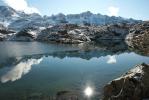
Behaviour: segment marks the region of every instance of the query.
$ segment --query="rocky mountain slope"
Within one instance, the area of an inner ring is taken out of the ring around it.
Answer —
[[[49,16],[43,16],[43,17],[38,14],[32,13],[34,14],[26,14],[23,12],[17,11],[10,7],[6,6],[0,6],[0,22],[4,24],[10,28],[14,29],[15,30],[19,30],[29,25],[31,26],[32,25],[37,26],[48,27],[50,25],[64,24],[65,23],[70,24],[87,25],[104,25],[108,24],[125,23],[131,23],[129,24],[140,22],[140,21],[132,19],[127,19],[120,17],[116,17],[112,16],[112,17],[104,15],[98,14],[94,14],[88,11],[80,14],[70,14],[68,15],[60,14]]]
[[[50,42],[67,43],[77,43],[92,42],[103,40],[122,40],[126,39],[131,41],[126,43],[132,48],[146,48],[148,49],[149,42],[148,41],[148,28],[149,22],[144,22],[136,20],[131,19],[127,19],[120,17],[113,17],[115,16],[110,17],[105,15],[97,14],[93,14],[90,12],[86,12],[79,14],[75,14],[67,15],[61,14],[49,16],[43,16],[43,17],[38,14],[26,14],[23,12],[16,11],[10,7],[6,6],[0,6],[0,24],[1,22],[0,40],[4,40],[23,41],[46,41]]]
[[[37,40],[48,41],[50,41],[62,43],[79,43],[95,41],[102,40],[113,40],[118,39],[122,40],[125,39],[126,34],[128,34],[128,29],[130,28],[126,26],[128,25],[122,24],[114,24],[102,26],[82,26],[71,24],[65,24],[61,25],[57,25],[46,29],[42,31],[40,35],[38,35]]]
[[[61,13],[56,15],[53,15],[46,18],[49,20],[51,20],[52,23],[66,23],[73,24],[86,25],[84,24],[89,25],[104,25],[109,24],[124,23],[135,23],[139,21],[129,18],[131,19],[124,19],[126,18],[112,16],[112,17],[105,15],[98,14],[94,14],[89,11],[86,11],[88,12],[84,12],[79,14],[71,14],[65,15]]]
[[[133,26],[132,27],[129,31],[129,33],[126,38],[126,41],[130,48],[138,50],[138,51],[146,53],[148,56],[149,54],[149,23],[147,20],[146,22],[140,23]]]

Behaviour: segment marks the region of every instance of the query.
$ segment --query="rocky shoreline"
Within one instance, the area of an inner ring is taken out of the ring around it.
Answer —
[[[149,98],[149,83],[148,79],[149,75],[149,65],[147,64],[143,63],[139,65],[134,66],[136,67],[132,69],[125,74],[119,78],[116,79],[112,81],[104,87],[104,96],[103,100],[140,100]]]
[[[135,25],[124,23],[112,24],[100,26],[88,26],[73,24],[62,24],[51,26],[47,28],[43,27],[31,26],[26,27],[21,30],[17,32],[7,28],[8,27],[4,27],[1,23],[0,28],[0,40],[3,41],[39,41],[52,42],[68,44],[76,44],[90,42],[97,42],[101,40],[126,40],[128,45],[133,48],[147,48],[148,50],[149,36],[149,22],[141,22],[143,23],[133,24]]]
[[[106,85],[103,90],[104,91],[103,96],[104,94],[103,100],[148,100],[149,98],[149,83],[148,79],[149,75],[149,65],[144,63],[137,65],[132,69],[130,70],[126,73],[120,77],[116,79],[115,79]],[[129,49],[134,51],[139,54],[149,56],[149,22],[142,22],[144,23],[139,23],[131,26],[129,29],[129,31],[125,39],[126,44],[127,44]]]
[[[146,55],[149,55],[149,22],[142,22],[144,23],[137,24],[132,27],[129,32],[129,33],[126,38],[126,42],[130,48],[137,50],[137,52],[145,52]]]
[[[129,28],[127,24],[123,24],[119,23],[120,24],[113,24],[101,26],[84,26],[73,24],[65,24],[55,25],[47,28],[35,27],[36,26],[26,27],[24,28],[18,32],[13,32],[14,33],[13,35],[11,31],[5,29],[7,29],[4,25],[0,32],[1,34],[1,40],[6,41],[6,40],[13,41],[40,41],[53,42],[62,43],[77,44],[81,43],[95,41],[93,42],[100,40],[124,40],[126,36],[128,33]],[[11,37],[9,36],[12,35]],[[4,32],[5,30],[5,34]]]

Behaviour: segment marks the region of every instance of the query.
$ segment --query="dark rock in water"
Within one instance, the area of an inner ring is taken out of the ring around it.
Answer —
[[[119,78],[114,80],[108,84],[104,87],[104,96],[103,100],[141,100],[145,98],[149,98],[149,79],[148,81],[149,73],[149,65],[142,63],[144,64],[138,65],[134,68],[127,72],[126,74]]]
[[[56,100],[78,100],[78,95],[72,92],[68,91],[59,91],[56,95]]]
[[[149,55],[149,22],[143,22],[138,24],[137,24],[132,27],[129,32],[129,34],[126,39],[126,41],[129,47],[136,50],[138,53],[138,51],[147,54],[145,55]]]
[[[55,95],[59,96],[69,93],[69,91],[60,91]]]

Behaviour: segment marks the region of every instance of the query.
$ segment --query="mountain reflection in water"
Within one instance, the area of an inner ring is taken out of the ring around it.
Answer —
[[[5,100],[10,100],[11,98],[15,98],[12,100],[23,100],[22,98],[27,98],[25,100],[34,100],[35,98],[39,100],[43,100],[43,98],[49,98],[50,96],[63,97],[71,96],[84,98],[85,95],[84,92],[87,93],[93,91],[92,98],[100,98],[102,93],[102,87],[107,83],[117,77],[121,75],[126,71],[136,64],[144,62],[149,63],[149,57],[144,53],[140,53],[136,54],[133,49],[129,49],[125,42],[115,41],[114,42],[108,41],[107,42],[103,41],[99,41],[99,44],[92,43],[75,45],[51,44],[34,42],[29,43],[25,42],[17,43],[19,42],[10,42],[0,43],[0,50],[1,48],[0,57],[1,55],[0,62],[0,80],[1,78],[0,87],[0,99]],[[17,48],[15,50],[11,50],[15,48],[13,47]],[[92,91],[90,88],[87,87],[92,87]]]
[[[18,63],[18,64],[11,68],[11,70],[9,71],[1,77],[1,82],[4,83],[8,82],[9,81],[15,81],[19,79],[24,75],[28,73],[29,73],[29,72],[31,69],[32,65],[37,64],[38,64],[42,61],[42,57],[41,59],[29,59],[26,61],[22,61]]]

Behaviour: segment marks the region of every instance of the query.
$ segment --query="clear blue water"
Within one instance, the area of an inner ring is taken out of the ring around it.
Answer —
[[[135,52],[129,50],[125,44],[113,44],[111,47],[111,43],[109,46],[104,44],[93,45],[89,44],[72,45],[66,44],[54,44],[35,42],[0,42],[0,96],[0,100],[49,100],[50,97],[55,97],[59,93],[67,91],[69,95],[76,95],[81,98],[85,98],[84,90],[88,87],[91,87],[93,91],[93,94],[92,98],[96,97],[97,98],[101,98],[103,88],[105,84],[116,78],[120,76],[136,65],[142,63],[142,62],[149,63],[149,58],[148,56],[136,54]]]

